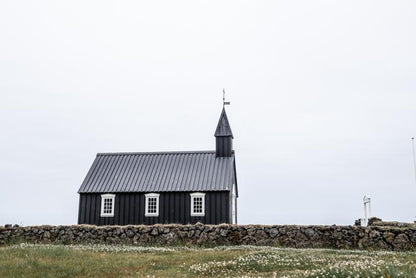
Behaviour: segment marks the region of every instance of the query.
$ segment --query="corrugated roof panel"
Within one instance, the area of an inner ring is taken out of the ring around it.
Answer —
[[[135,180],[140,169],[142,165],[143,156],[132,156],[136,159],[134,159],[135,163],[134,167],[132,169],[131,173],[129,173],[129,177],[124,186],[123,185],[121,191],[127,191],[130,189],[132,182],[133,184]]]
[[[136,168],[135,168],[133,173],[132,178],[126,186],[126,187],[123,191],[127,192],[132,189],[130,188],[132,187],[131,185],[136,183],[138,178],[141,171],[143,171],[145,164],[144,162],[146,157],[144,156],[139,156]]]
[[[93,163],[87,174],[87,176],[85,178],[84,183],[88,183],[92,178],[93,180],[95,173],[96,175],[96,173],[95,169],[96,170],[98,163],[99,165],[99,160],[100,159],[96,158]]]
[[[98,154],[84,180],[78,192],[83,193],[128,192],[156,192],[179,191],[221,191],[230,190],[232,185],[232,178],[234,174],[234,155],[231,157],[216,157],[215,151],[204,151],[200,152],[172,152],[150,153],[112,153]]]
[[[163,156],[166,162],[165,166],[161,174],[161,177],[158,184],[160,184],[160,190],[162,191],[166,191],[167,189],[167,184],[166,180],[169,178],[169,174],[171,173],[172,164],[172,160],[170,159],[165,155],[166,156]]]
[[[125,184],[125,179],[133,163],[133,156],[125,156],[123,158],[125,166],[123,171],[120,171],[120,174],[118,175],[118,179],[115,185],[115,190],[119,191],[120,190],[121,190],[122,185]]]
[[[122,191],[124,186],[125,187],[127,183],[128,185],[128,181],[131,176],[132,171],[135,166],[137,162],[137,157],[133,156],[128,156],[128,161],[129,159],[128,165],[126,171],[124,171],[124,174],[122,180],[121,179],[119,186],[115,189],[118,191]]]
[[[117,189],[117,188],[120,184],[119,180],[122,175],[125,172],[122,170],[127,170],[124,168],[127,158],[126,156],[121,156],[121,160],[120,158],[119,161],[117,161],[116,167],[113,172],[113,174],[111,177],[111,182],[107,185],[111,188],[115,188],[116,191]]]
[[[174,190],[172,191],[178,190],[181,183],[181,181],[184,175],[185,167],[185,162],[183,158],[183,155],[178,155],[177,159],[178,163],[177,162],[178,167],[174,180],[174,181],[171,186],[170,190]]]

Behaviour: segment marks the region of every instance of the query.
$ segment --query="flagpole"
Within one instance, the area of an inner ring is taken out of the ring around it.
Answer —
[[[412,151],[413,159],[414,167],[415,183],[416,181],[416,154],[415,150],[414,141],[415,138],[413,137],[411,138],[412,142]]]

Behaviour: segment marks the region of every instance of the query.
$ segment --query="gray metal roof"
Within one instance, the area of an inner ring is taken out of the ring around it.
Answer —
[[[231,136],[233,139],[233,136],[230,125],[228,119],[225,109],[224,107],[220,116],[219,122],[218,122],[216,130],[214,136],[216,137],[227,136]]]
[[[235,173],[234,154],[230,157],[216,157],[215,151],[199,151],[195,152],[173,152],[139,153],[98,153],[78,192],[79,193],[104,193],[127,192],[158,192],[181,191],[228,191],[232,189],[233,180]]]

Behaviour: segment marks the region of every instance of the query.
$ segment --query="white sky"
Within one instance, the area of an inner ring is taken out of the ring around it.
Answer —
[[[240,196],[238,214],[240,223],[295,224],[350,224],[363,215],[362,200],[365,193],[371,196],[373,214],[387,220],[414,221],[416,214],[416,186],[413,169],[410,138],[416,135],[416,1],[408,1],[111,1],[2,1],[0,7],[0,224],[76,224],[78,209],[78,189],[97,152],[188,150],[214,149],[214,132],[221,110],[222,87],[226,88],[231,105],[227,111],[234,135]]]

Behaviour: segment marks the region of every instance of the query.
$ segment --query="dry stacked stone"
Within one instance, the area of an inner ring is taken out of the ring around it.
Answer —
[[[83,225],[61,226],[34,226],[22,227],[9,225],[0,227],[0,245],[20,243],[22,242],[48,244],[110,244],[153,245],[199,245],[206,246],[229,245],[260,245],[303,248],[367,249],[390,250],[416,250],[416,227],[398,226],[370,226],[366,227],[354,226],[309,226],[287,225],[231,225],[227,224],[215,225],[204,225],[199,223],[195,225],[157,225],[99,226]]]

